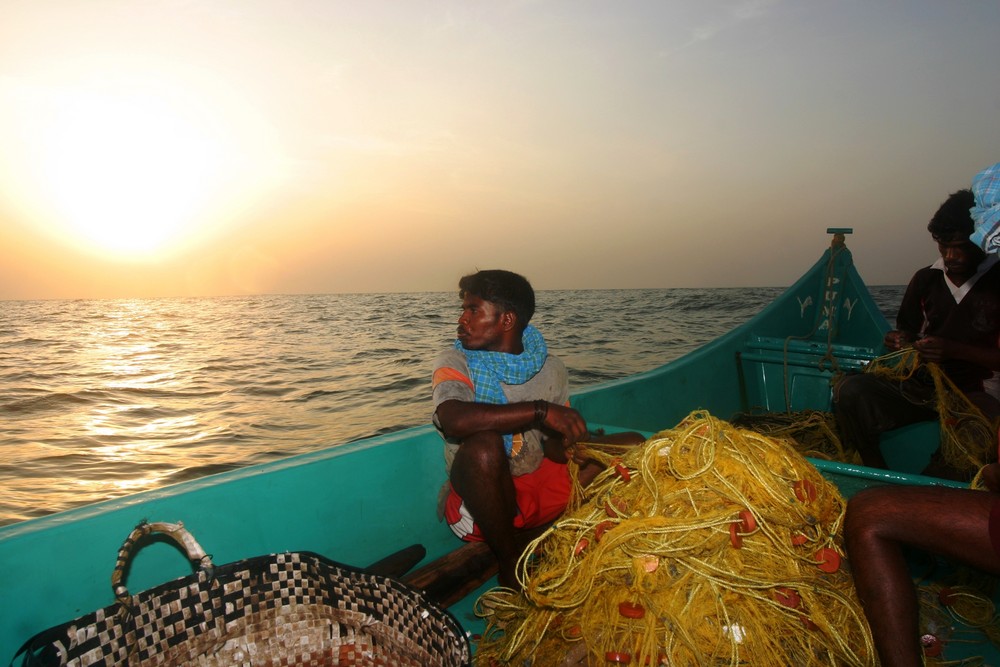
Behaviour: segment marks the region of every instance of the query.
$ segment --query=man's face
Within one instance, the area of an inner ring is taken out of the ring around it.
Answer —
[[[462,306],[462,312],[458,321],[458,338],[465,349],[473,350],[499,351],[499,347],[502,343],[504,330],[503,319],[503,312],[496,304],[471,294],[467,294],[463,297]]]
[[[965,237],[936,237],[939,251],[945,265],[947,275],[952,278],[966,279],[974,275],[978,266],[986,256],[981,249]]]

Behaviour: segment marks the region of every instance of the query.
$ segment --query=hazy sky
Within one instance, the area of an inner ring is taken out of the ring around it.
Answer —
[[[0,299],[452,290],[459,276],[481,267],[521,271],[540,289],[787,285],[816,260],[828,243],[827,226],[853,226],[848,242],[862,275],[871,284],[900,284],[937,255],[924,226],[942,200],[1000,157],[1000,3],[989,0],[719,2],[706,0],[511,1],[3,0],[0,4]]]

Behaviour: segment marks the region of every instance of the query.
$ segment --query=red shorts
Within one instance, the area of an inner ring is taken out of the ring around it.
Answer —
[[[515,488],[518,513],[513,522],[515,528],[531,528],[543,525],[558,518],[565,510],[569,500],[572,488],[567,465],[556,463],[546,458],[535,472],[513,478]],[[445,502],[445,517],[450,527],[457,536],[467,541],[484,541],[479,528],[466,508],[462,499],[452,487]]]

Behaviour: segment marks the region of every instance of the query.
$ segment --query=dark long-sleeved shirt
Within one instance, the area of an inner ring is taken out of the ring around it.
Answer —
[[[897,329],[917,335],[937,336],[977,346],[1000,346],[1000,263],[994,263],[979,276],[958,302],[939,263],[916,272],[908,285],[897,316]],[[959,360],[947,360],[940,365],[946,374],[962,391],[982,391],[983,380],[992,376],[991,370],[967,361]]]

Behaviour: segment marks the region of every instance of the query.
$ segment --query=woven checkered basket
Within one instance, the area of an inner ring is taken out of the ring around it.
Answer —
[[[259,556],[216,567],[181,523],[142,523],[134,529],[120,549],[112,580],[117,603],[39,633],[25,644],[22,664],[84,667],[92,665],[207,666],[386,666],[417,667],[471,665],[470,646],[457,620],[413,589],[388,577],[363,572],[306,551]],[[198,572],[132,595],[124,585],[124,575],[140,540],[153,533],[165,534],[179,544],[198,567]]]

